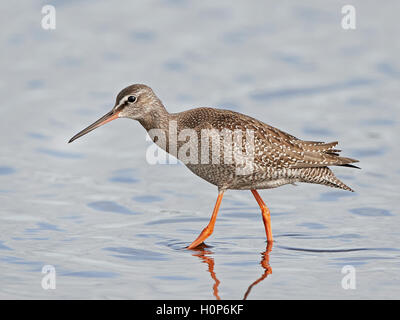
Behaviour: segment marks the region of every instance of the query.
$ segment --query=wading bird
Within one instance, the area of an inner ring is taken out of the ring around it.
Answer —
[[[221,141],[225,148],[239,152],[241,157],[233,157],[233,161],[216,163],[210,161],[185,164],[193,173],[218,187],[218,197],[209,223],[200,234],[187,248],[192,249],[200,245],[212,234],[217,216],[224,192],[230,189],[251,191],[261,209],[267,240],[269,244],[273,242],[270,213],[268,208],[258,193],[257,189],[267,189],[300,182],[319,184],[350,191],[354,191],[338,179],[328,167],[335,166],[357,167],[351,164],[359,160],[339,156],[340,150],[335,149],[338,142],[327,143],[314,141],[304,141],[249,116],[232,111],[212,108],[197,108],[178,113],[169,113],[150,87],[142,84],[134,84],[123,89],[118,95],[114,106],[111,111],[73,137],[69,143],[97,128],[117,118],[129,118],[139,121],[149,134],[155,129],[165,132],[164,138],[153,136],[153,141],[167,152],[171,152],[169,141],[170,122],[176,123],[177,135],[189,129],[195,132],[200,137],[203,130],[215,129],[219,132],[225,130],[235,131],[239,130],[252,133],[252,152],[245,153],[250,142],[245,140],[245,149],[242,138]],[[250,170],[238,173],[238,168],[245,163]],[[182,147],[187,141],[177,141],[177,148]],[[202,152],[200,144],[196,145],[198,155]],[[211,148],[206,152],[210,152],[208,159],[212,159]]]

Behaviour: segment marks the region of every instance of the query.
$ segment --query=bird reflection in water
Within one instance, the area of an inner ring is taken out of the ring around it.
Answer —
[[[273,243],[268,241],[267,246],[265,251],[261,253],[262,257],[260,264],[264,270],[264,273],[255,281],[249,286],[244,296],[243,300],[246,300],[253,287],[257,284],[265,279],[270,274],[272,274],[272,269],[269,263],[269,254],[272,250],[272,247]]]
[[[211,256],[213,253],[208,246],[203,243],[201,245],[192,250],[194,251],[193,256],[200,258],[202,262],[208,264],[208,270],[214,282],[213,287],[213,294],[217,300],[221,299],[219,295],[218,288],[221,281],[218,279],[214,270],[214,264],[215,266],[214,258]],[[243,300],[246,300],[250,293],[253,287],[264,280],[270,274],[272,274],[272,269],[269,263],[269,254],[272,250],[273,243],[268,241],[265,251],[261,253],[262,258],[260,263],[264,271],[262,275],[250,285],[244,295]]]
[[[218,293],[218,287],[220,283],[214,271],[214,260],[215,259],[210,256],[206,256],[206,255],[210,255],[214,253],[208,249],[208,246],[206,244],[202,243],[202,244],[198,246],[194,249],[191,249],[196,252],[192,255],[199,257],[202,261],[202,262],[207,264],[208,266],[208,272],[210,273],[211,277],[214,281],[213,290],[213,295],[217,298],[215,299],[220,300]]]

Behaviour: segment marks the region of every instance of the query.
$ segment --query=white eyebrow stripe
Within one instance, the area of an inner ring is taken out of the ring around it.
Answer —
[[[126,103],[128,99],[132,94],[132,93],[125,95],[121,100],[120,100],[118,105],[114,107],[114,110],[116,110],[121,107]],[[134,95],[136,98],[137,100],[137,98],[141,93],[142,95],[143,90],[138,90],[140,91],[137,91]]]
[[[114,110],[116,110],[125,104],[128,99],[130,95],[126,95],[128,96],[123,97],[120,101],[118,105],[114,107]]]

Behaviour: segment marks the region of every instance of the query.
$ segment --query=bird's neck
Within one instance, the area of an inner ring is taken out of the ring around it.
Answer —
[[[161,103],[157,108],[146,114],[140,119],[138,119],[138,120],[144,128],[148,131],[154,129],[168,130],[168,125],[170,117],[170,115],[163,105]]]
[[[149,114],[147,114],[142,118],[138,120],[147,131],[150,137],[160,148],[164,150],[168,153],[170,153],[170,141],[172,138],[172,143],[176,143],[176,138],[178,126],[177,118],[177,114],[171,114],[166,110],[164,106],[161,107],[154,110]]]

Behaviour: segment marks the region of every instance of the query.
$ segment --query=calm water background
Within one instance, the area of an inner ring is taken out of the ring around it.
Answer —
[[[199,106],[217,106],[246,113],[303,139],[339,142],[344,155],[360,159],[362,170],[334,168],[335,173],[357,191],[352,193],[314,185],[287,186],[260,192],[271,209],[275,244],[268,257],[272,273],[251,289],[249,299],[302,298],[400,298],[400,290],[399,129],[400,72],[399,1],[350,1],[357,9],[357,30],[344,31],[340,26],[342,1],[303,1],[255,2],[158,0],[146,1],[50,1],[57,9],[57,29],[49,32],[41,28],[41,8],[47,1],[1,2],[0,154],[0,298],[35,298],[214,299],[213,285],[222,299],[241,299],[250,285],[265,273],[261,263],[267,246],[259,208],[249,191],[226,192],[214,233],[207,242],[210,248],[198,252],[181,249],[193,240],[208,222],[217,194],[215,187],[193,175],[182,165],[149,165],[144,157],[148,145],[144,129],[136,122],[124,119],[110,124],[70,145],[65,144],[71,136],[110,109],[119,90],[132,83],[150,84],[172,113]],[[56,290],[42,290],[43,265],[54,265],[57,273]],[[352,265],[356,271],[356,290],[344,290],[341,285],[344,265]]]

